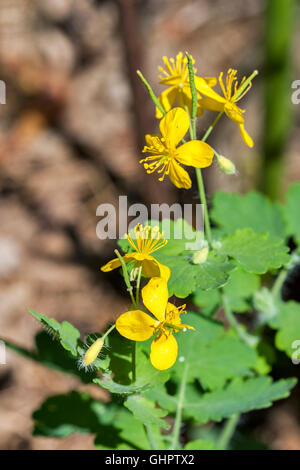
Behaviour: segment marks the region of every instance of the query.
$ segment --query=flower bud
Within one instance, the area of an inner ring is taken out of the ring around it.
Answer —
[[[226,174],[235,174],[236,172],[236,168],[233,162],[229,159],[221,155],[218,155],[217,158],[218,165],[222,172]]]
[[[104,344],[104,342],[102,338],[98,338],[88,349],[85,354],[82,361],[84,366],[88,366],[93,363],[96,359]]]
[[[207,259],[209,251],[209,248],[206,246],[200,250],[193,253],[192,260],[193,264],[200,264],[204,263]]]

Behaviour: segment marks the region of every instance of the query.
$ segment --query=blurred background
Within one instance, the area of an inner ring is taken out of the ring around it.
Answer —
[[[139,163],[144,135],[156,130],[153,105],[136,76],[136,69],[141,69],[158,95],[164,89],[158,84],[157,69],[163,55],[174,57],[178,51],[189,51],[195,58],[199,76],[215,76],[231,67],[238,69],[240,78],[258,68],[260,73],[240,106],[245,109],[246,128],[255,141],[254,149],[247,148],[241,139],[237,126],[224,118],[210,140],[218,151],[235,161],[239,176],[226,176],[214,165],[204,172],[209,200],[215,189],[244,192],[254,188],[261,189],[274,199],[281,199],[288,184],[300,178],[300,106],[291,104],[292,80],[300,79],[299,32],[299,3],[294,0],[97,0],[0,0],[0,79],[6,83],[6,104],[0,106],[0,337],[32,349],[39,326],[26,311],[27,306],[62,321],[69,320],[83,333],[99,331],[126,309],[125,293],[118,288],[118,273],[104,275],[98,268],[111,258],[114,242],[96,239],[96,207],[107,202],[117,205],[119,195],[128,195],[130,202],[190,202],[196,198],[196,185],[191,192],[178,191],[167,182],[158,186],[156,176],[147,176]],[[7,350],[7,365],[0,365],[0,449],[93,449],[93,436],[75,435],[63,440],[31,436],[32,425],[31,414],[49,394],[63,393],[74,388],[83,390],[77,379],[49,370]],[[252,430],[257,439],[274,449],[300,449],[300,425],[294,412],[293,397],[260,414],[252,423]],[[214,116],[208,112],[199,122],[200,136]],[[101,399],[101,392],[95,387],[90,392]]]

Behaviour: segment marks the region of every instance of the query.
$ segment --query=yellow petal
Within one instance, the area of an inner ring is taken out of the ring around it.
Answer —
[[[152,342],[151,347],[150,359],[152,364],[156,369],[160,370],[164,370],[170,368],[175,362],[177,357],[178,351],[178,345],[176,340],[172,334],[168,333],[162,333]]]
[[[227,116],[233,121],[239,124],[241,124],[245,121],[244,120],[242,113],[242,110],[237,106],[233,103],[229,103],[227,102],[224,107],[224,110]]]
[[[177,93],[176,88],[172,86],[163,91],[159,97],[158,98],[159,101],[162,105],[165,111],[168,112],[172,107],[173,106],[176,99],[176,95]],[[164,116],[163,115],[160,110],[156,107],[156,118],[160,119]]]
[[[175,148],[176,146],[184,137],[189,128],[189,117],[186,111],[181,108],[177,107],[172,109],[164,116],[160,122],[160,130],[163,137],[166,141],[166,145],[170,148]]]
[[[200,105],[205,109],[216,112],[219,112],[223,110],[225,101],[224,99],[224,102],[220,102],[210,98],[204,98],[199,100],[199,105]]]
[[[214,87],[217,83],[217,78],[215,77],[203,77],[206,83],[209,87]]]
[[[172,159],[170,163],[169,170],[169,177],[173,184],[178,188],[190,189],[192,185],[191,180],[186,170],[181,167],[179,163],[177,163],[175,159]]]
[[[169,280],[171,273],[171,272],[168,266],[162,264],[157,261],[157,263],[159,267],[160,273],[160,277],[164,278],[167,282]]]
[[[211,165],[213,159],[214,153],[211,147],[206,143],[198,140],[194,140],[186,143],[177,148],[175,158],[181,163],[189,166],[193,166],[197,168],[203,168],[207,167]]]
[[[161,264],[153,257],[149,254],[144,260],[142,264],[142,274],[147,277],[151,278],[152,277],[160,277],[165,278],[167,282],[168,281],[170,277],[170,270],[168,267]]]
[[[108,263],[101,267],[101,271],[106,272],[108,272],[121,266],[121,264],[119,258],[116,258],[112,260],[108,262]],[[124,262],[127,263],[135,259],[136,259],[136,253],[128,253],[130,254],[125,254],[123,257]]]
[[[138,341],[144,341],[150,338],[154,333],[155,324],[155,320],[147,314],[140,310],[132,310],[134,311],[129,311],[123,314],[117,319],[116,324],[116,328],[121,335],[131,340]]]
[[[254,143],[252,139],[249,135],[245,129],[243,124],[239,124],[239,126],[240,132],[244,141],[249,147],[253,147]]]
[[[209,80],[201,77],[196,77],[195,75],[195,85],[197,90],[200,94],[212,99],[218,102],[223,103],[226,101],[222,96],[217,93],[207,84],[206,80]],[[215,85],[214,81],[213,82]]]
[[[143,302],[145,306],[159,321],[163,321],[165,318],[165,312],[167,304],[168,299],[168,295],[167,282],[164,278],[158,277],[152,278],[142,290],[142,296]]]

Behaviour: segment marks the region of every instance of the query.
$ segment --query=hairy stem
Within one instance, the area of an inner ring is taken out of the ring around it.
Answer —
[[[282,269],[276,279],[272,287],[271,291],[274,297],[278,297],[281,291],[281,289],[284,283],[287,276],[288,272],[286,269]]]
[[[178,395],[176,415],[174,425],[171,444],[169,449],[172,450],[171,449],[175,450],[179,448],[180,446],[180,432],[182,420],[182,414],[183,404],[185,393],[188,369],[189,367],[187,363],[186,363],[182,374],[180,386]]]
[[[132,382],[133,384],[136,380],[136,341],[132,341]]]
[[[145,432],[151,448],[151,450],[158,450],[158,446],[155,439],[154,434],[151,428],[151,426],[144,424],[144,426]]]
[[[230,307],[228,299],[226,295],[225,294],[223,289],[220,289],[221,295],[222,304],[225,315],[230,325],[234,330],[237,334],[240,339],[247,344],[252,347],[254,347],[257,343],[257,337],[254,336],[250,334],[243,330],[243,329],[236,319]]]
[[[139,304],[139,300],[140,286],[142,270],[142,266],[140,266],[138,270],[137,280],[136,287],[136,305],[138,308]]]
[[[235,414],[228,418],[222,430],[218,440],[218,447],[219,447],[224,450],[227,450],[229,444],[232,437],[234,433],[239,420],[240,415],[239,414]]]
[[[167,114],[166,113],[163,107],[154,93],[152,88],[149,83],[143,75],[139,70],[137,70],[137,74],[146,87],[148,92],[156,107],[160,110],[163,115]]]
[[[132,303],[134,307],[137,307],[135,299],[133,293],[133,289],[130,282],[127,270],[126,265],[123,259],[118,250],[114,250],[115,253],[119,259],[121,264],[123,275],[124,280],[131,298]]]

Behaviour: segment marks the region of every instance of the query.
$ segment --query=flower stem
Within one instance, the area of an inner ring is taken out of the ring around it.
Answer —
[[[136,341],[132,341],[132,382],[133,384],[136,380]]]
[[[248,345],[252,347],[256,346],[258,341],[257,337],[250,334],[243,330],[238,322],[235,317],[230,307],[228,299],[226,295],[225,294],[223,289],[220,289],[222,303],[225,315],[230,325],[234,330],[237,334],[240,339]]]
[[[277,277],[272,287],[271,291],[274,297],[278,297],[281,291],[281,289],[284,283],[287,276],[288,272],[286,269],[282,269],[278,276]]]
[[[113,324],[104,334],[101,338],[103,340],[109,335],[112,330],[113,332],[114,327],[115,329],[115,324]]]
[[[153,434],[154,434],[150,426],[144,424],[144,426],[145,432],[151,448],[151,450],[158,450],[158,446],[157,445]]]
[[[129,279],[127,270],[126,265],[123,259],[118,250],[114,250],[115,253],[119,259],[121,264],[124,280],[131,298],[132,303],[134,307],[137,307],[135,299],[133,293],[133,289],[132,287]]]
[[[234,433],[239,420],[240,415],[238,414],[234,414],[227,420],[223,428],[218,440],[218,447],[222,449],[223,450],[227,450],[229,444],[232,437]]]
[[[211,246],[212,242],[212,238],[211,231],[210,222],[206,197],[205,189],[203,180],[202,173],[200,168],[196,168],[195,171],[196,171],[196,175],[198,187],[199,197],[201,204],[203,204],[204,219],[204,223],[207,240],[210,246]]]
[[[194,79],[194,72],[192,60],[191,56],[187,52],[186,55],[188,61],[189,79],[190,87],[192,98],[192,107],[190,119],[190,136],[191,140],[195,140],[197,138],[196,127],[197,103],[197,92]],[[196,173],[199,195],[200,201],[204,208],[204,222],[206,235],[209,245],[211,245],[212,241],[210,223],[209,217],[206,197],[202,173],[200,168],[196,168]],[[212,129],[211,129],[206,138],[207,138],[210,133]],[[213,128],[214,124],[211,126]]]
[[[136,286],[136,305],[138,308],[139,304],[139,298],[140,286],[142,270],[142,266],[141,265],[138,269],[137,283]]]
[[[148,92],[156,107],[160,110],[163,115],[167,114],[166,113],[163,107],[154,93],[152,88],[149,83],[146,79],[141,72],[142,71],[137,70],[137,74],[146,87]]]
[[[204,142],[206,142],[207,139],[211,133],[217,123],[223,114],[225,112],[223,111],[224,110],[220,111],[214,120],[205,133],[201,140]]]
[[[189,366],[186,362],[182,375],[179,392],[178,394],[177,407],[174,425],[173,431],[173,435],[171,443],[169,450],[175,450],[179,448],[180,446],[180,433],[182,418],[183,400],[184,402],[185,391],[187,379],[187,375]]]

